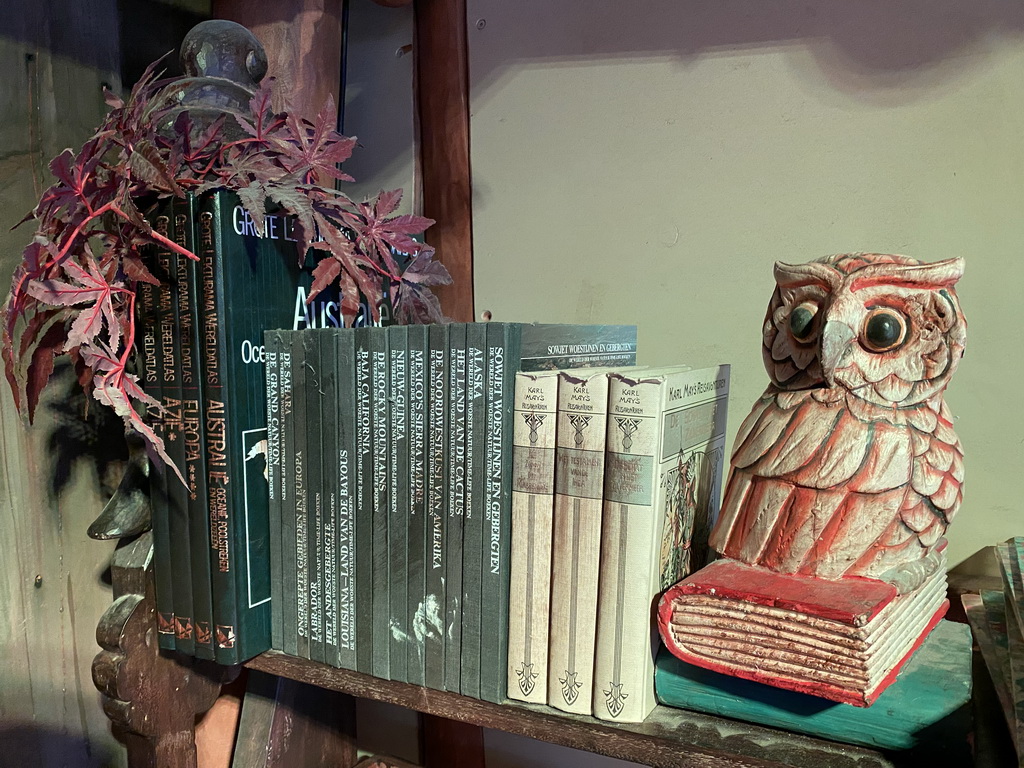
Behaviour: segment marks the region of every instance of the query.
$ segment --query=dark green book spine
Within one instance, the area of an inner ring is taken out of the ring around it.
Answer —
[[[427,458],[427,325],[408,326],[408,467],[409,489],[407,623],[409,640],[407,646],[408,682],[418,686],[425,684],[424,647],[426,631],[425,578],[427,515],[426,490]]]
[[[181,401],[181,437],[186,487],[184,498],[190,567],[195,655],[201,658],[214,659],[213,638],[213,596],[210,590],[210,527],[207,517],[206,496],[206,447],[203,435],[203,392],[200,359],[200,338],[199,265],[193,259],[177,256],[177,290]],[[174,222],[174,242],[186,250],[196,252],[196,198],[192,194],[182,198],[175,198],[171,205]]]
[[[354,487],[355,492],[354,547],[356,658],[356,671],[373,674],[373,605],[375,585],[373,538],[374,523],[373,510],[373,465],[372,392],[371,327],[353,329],[354,345],[355,425],[356,437]]]
[[[488,393],[487,410],[485,545],[486,552],[482,572],[482,624],[490,630],[482,636],[481,698],[498,704],[506,698],[507,684],[508,629],[511,526],[511,484],[512,478],[514,389],[520,358],[521,327],[517,324],[492,323],[487,328],[487,361],[486,388]]]
[[[162,370],[162,401],[164,408],[163,426],[166,450],[174,466],[184,475],[185,454],[182,430],[182,401],[179,312],[178,298],[181,287],[178,278],[178,255],[169,249],[160,249],[157,254],[160,273],[168,275],[168,284],[160,293],[158,300],[158,345]],[[187,488],[171,470],[165,473],[170,549],[176,650],[192,656],[195,649],[192,616],[191,563],[189,541]],[[173,214],[168,203],[167,208],[169,219],[167,237],[174,239]]]
[[[309,552],[308,517],[311,496],[308,472],[310,454],[308,445],[309,429],[308,403],[310,372],[307,356],[306,332],[295,332],[292,343],[294,447],[291,482],[293,497],[291,526],[292,526],[295,563],[295,595],[291,597],[295,615],[295,655],[302,658],[310,658],[309,621]]]
[[[390,679],[408,683],[408,642],[412,628],[408,621],[408,548],[410,519],[409,468],[408,365],[408,330],[406,326],[392,326],[387,329],[389,356],[388,378],[389,382],[388,498],[389,524],[388,532],[390,625]]]
[[[427,499],[427,519],[425,565],[425,595],[423,611],[424,660],[424,683],[427,687],[444,690],[446,625],[445,568],[446,493],[448,444],[448,325],[437,324],[428,327],[427,394],[428,422],[426,495]]]
[[[271,646],[277,650],[284,650],[283,633],[283,613],[284,609],[282,559],[282,517],[283,505],[282,486],[284,479],[282,460],[284,451],[283,424],[285,417],[283,410],[285,381],[284,366],[287,358],[289,370],[287,376],[290,390],[290,351],[282,330],[265,331],[267,410],[268,444],[268,479],[271,585]],[[290,391],[288,398],[290,404]]]
[[[175,650],[175,622],[172,573],[173,569],[169,524],[168,479],[178,480],[171,471],[161,463],[153,461],[149,477],[154,547],[154,575],[159,648]],[[143,383],[145,391],[163,406],[163,355],[161,347],[159,329],[161,318],[159,310],[160,296],[170,291],[170,277],[160,266],[160,253],[167,250],[154,248],[150,271],[163,283],[159,287],[145,282],[139,285],[139,325],[143,329],[142,338]],[[170,235],[170,216],[165,208],[158,208],[148,215],[152,228],[166,237]],[[163,414],[156,414],[153,423],[154,431],[168,443]]]
[[[481,581],[483,556],[484,475],[484,448],[486,440],[485,378],[486,324],[472,323],[467,325],[466,359],[466,471],[463,542],[462,664],[461,675],[461,693],[476,698],[480,695],[481,644]]]
[[[337,624],[338,664],[342,669],[357,669],[357,650],[356,597],[358,584],[356,570],[356,536],[359,509],[356,505],[356,435],[355,332],[350,329],[339,329],[334,335],[337,391],[337,466],[338,472],[337,533]]]
[[[298,458],[300,429],[297,407],[300,399],[304,402],[302,387],[304,381],[301,333],[293,330],[280,332],[288,353],[281,361],[282,391],[282,427],[281,431],[282,447],[281,517],[282,617],[282,650],[289,655],[298,656],[298,607],[297,542],[296,525],[298,500],[295,470]]]
[[[217,191],[201,199],[198,231],[203,258],[204,388],[208,482],[211,522],[211,543],[216,556],[213,562],[216,655],[218,663],[239,663],[267,649],[270,644],[269,498],[266,475],[267,433],[263,333],[268,328],[291,326],[295,320],[296,297],[300,291],[300,273],[294,243],[273,234],[283,228],[268,227],[267,237],[246,236],[246,218],[236,195]]]
[[[383,679],[390,679],[390,610],[388,462],[390,445],[388,395],[389,384],[388,367],[388,346],[385,328],[370,328],[371,401],[372,491],[371,497],[373,528],[373,645],[372,674]]]
[[[454,692],[461,692],[462,636],[462,597],[463,533],[465,509],[466,451],[466,323],[449,325],[449,437],[445,550],[446,568],[446,637],[445,660],[445,689]]]
[[[320,382],[319,393],[321,420],[321,461],[322,509],[320,542],[320,575],[323,634],[324,662],[336,667],[340,667],[340,652],[338,638],[338,559],[339,465],[338,448],[339,444],[337,370],[335,330],[317,331],[320,350]]]
[[[325,500],[322,467],[323,444],[322,387],[322,371],[320,355],[320,341],[322,334],[317,331],[310,330],[303,333],[307,374],[306,387],[306,437],[305,446],[306,456],[307,510],[306,533],[307,577],[307,615],[310,659],[319,662],[325,662],[323,623],[323,523]]]

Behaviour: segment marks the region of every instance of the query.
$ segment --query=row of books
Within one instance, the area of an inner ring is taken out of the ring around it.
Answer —
[[[1024,766],[1024,537],[1018,537],[996,545],[996,554],[1003,583],[1003,590],[982,590],[979,595],[965,594],[961,597],[976,642],[991,678],[1015,748],[1019,764]]]
[[[162,438],[175,468],[154,461],[150,477],[153,506],[154,566],[159,646],[225,664],[236,664],[270,647],[270,616],[268,503],[264,476],[266,435],[263,332],[267,327],[308,328],[339,322],[338,302],[325,293],[314,305],[306,302],[318,253],[312,250],[300,266],[289,220],[271,215],[261,238],[234,193],[219,191],[199,196],[189,195],[169,202],[148,216],[153,228],[200,257],[198,262],[159,248],[145,265],[163,285],[142,282],[137,302],[142,339],[141,380],[146,391],[161,404],[152,426]]]
[[[493,322],[302,331],[268,331],[265,335],[267,410],[267,475],[270,504],[270,582],[273,647],[286,653],[371,675],[502,702],[506,676],[513,415],[513,388],[518,370],[636,361],[636,326],[535,325]]]
[[[718,509],[722,480],[729,381],[728,365],[694,370],[683,366],[664,368],[629,368],[521,373],[516,378],[515,399],[510,627],[507,684],[510,698],[621,722],[642,722],[654,707],[654,661],[657,645],[654,606],[659,594],[705,562],[707,534]]]

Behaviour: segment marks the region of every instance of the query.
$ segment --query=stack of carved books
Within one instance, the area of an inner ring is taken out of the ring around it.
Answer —
[[[916,591],[900,596],[891,584],[858,576],[831,580],[783,574],[727,559],[717,561],[668,590],[660,603],[659,622],[664,643],[675,656],[699,667],[859,706],[869,706],[895,678],[900,669],[947,610],[944,548],[937,568]]]
[[[708,530],[718,508],[722,476],[729,379],[728,365],[698,370],[678,367],[523,373],[517,378],[515,397],[511,597],[508,668],[508,697],[619,722],[640,722],[654,709],[654,660],[658,645],[653,609],[660,592],[704,563]]]
[[[269,496],[269,582],[273,647],[293,655],[381,677],[498,702],[505,698],[509,602],[514,387],[518,371],[635,362],[636,326],[533,324],[493,322],[266,332],[265,339],[267,410],[267,492]]]
[[[1020,765],[1024,766],[1024,633],[1022,629],[1024,625],[1024,537],[1018,537],[997,545],[996,550],[1003,581],[1003,590],[982,590],[981,595],[965,594],[962,599],[974,636],[992,680],[1016,749]]]

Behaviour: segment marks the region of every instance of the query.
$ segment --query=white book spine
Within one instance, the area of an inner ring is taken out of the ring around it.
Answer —
[[[548,704],[564,711],[589,715],[592,710],[592,699],[603,495],[608,383],[607,371],[582,373],[563,370],[559,378],[551,600],[550,649],[548,683]]]
[[[558,371],[543,371],[534,373],[519,372],[516,376],[513,436],[514,449],[512,487],[508,675],[508,698],[538,704],[547,704],[549,615]]]
[[[594,717],[622,722],[642,722],[655,707],[654,664],[658,643],[654,612],[657,597],[667,588],[703,563],[707,535],[720,502],[729,379],[728,365],[692,371],[652,370],[634,375],[610,375],[605,494],[593,706]]]

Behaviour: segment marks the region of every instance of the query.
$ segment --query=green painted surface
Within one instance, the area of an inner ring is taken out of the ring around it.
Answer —
[[[951,756],[962,751],[965,762],[970,758],[967,737],[970,721],[971,671],[971,638],[969,626],[942,620],[893,683],[870,708],[860,708],[720,674],[684,663],[662,648],[656,663],[656,692],[662,704],[790,730],[841,742],[894,750],[917,749]]]

